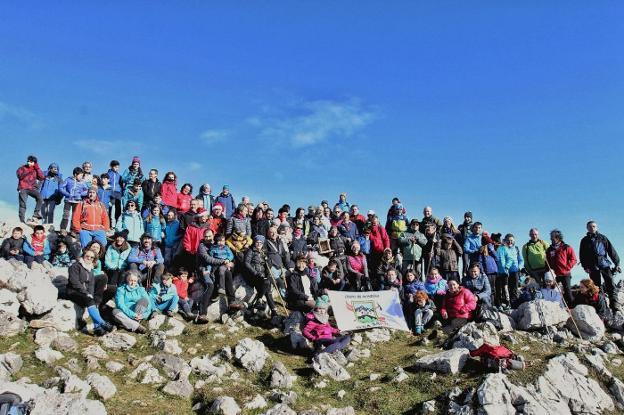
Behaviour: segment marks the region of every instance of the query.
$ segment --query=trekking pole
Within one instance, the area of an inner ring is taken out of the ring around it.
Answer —
[[[151,287],[151,274],[152,268],[148,267],[147,272],[146,288],[148,291]]]
[[[287,315],[289,314],[282,297],[281,295],[278,287],[271,271],[271,268],[268,263],[269,257],[265,254],[264,253],[264,257],[265,273],[266,271],[268,277],[271,281],[273,286],[276,290],[278,294],[278,296],[280,300],[280,304],[284,310],[285,314]],[[268,294],[272,296],[272,291]]]
[[[545,261],[550,273],[555,279],[555,284],[561,296],[561,298],[572,321],[579,337],[581,339],[583,339],[579,328],[574,318],[566,301],[560,286],[559,285],[559,284],[556,280],[556,275],[553,271],[549,263],[547,258],[546,257]]]

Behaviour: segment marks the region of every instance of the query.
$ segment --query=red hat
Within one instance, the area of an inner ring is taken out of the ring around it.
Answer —
[[[218,207],[222,209],[220,210],[224,210],[224,207],[222,203],[218,202],[213,205],[212,210],[214,210]]]

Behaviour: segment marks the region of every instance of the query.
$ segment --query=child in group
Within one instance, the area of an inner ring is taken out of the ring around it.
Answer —
[[[160,246],[163,238],[166,225],[165,219],[161,212],[161,208],[160,205],[154,204],[151,208],[149,213],[144,222],[144,228],[145,232],[151,235],[153,239],[155,246]]]
[[[0,253],[1,257],[7,260],[14,259],[23,263],[24,259],[24,254],[23,247],[25,240],[23,233],[23,229],[20,227],[14,227],[10,237],[3,240],[2,244],[0,247]]]
[[[149,293],[153,308],[165,314],[169,317],[173,317],[173,313],[177,307],[179,299],[176,288],[172,281],[174,276],[168,272],[162,275],[161,283],[153,282]]]
[[[56,248],[52,255],[51,264],[55,267],[67,268],[72,265],[75,261],[67,245],[66,241],[62,239],[58,239],[56,243]]]
[[[115,209],[114,217],[116,222],[117,221],[122,212],[122,207],[121,203],[122,195],[122,185],[121,174],[119,173],[120,165],[119,161],[113,159],[110,163],[110,167],[107,173],[109,179],[109,183],[111,187],[110,206],[109,210],[110,226],[113,227],[113,216],[112,212],[113,206]]]
[[[425,291],[418,290],[414,295],[412,304],[414,321],[413,332],[416,336],[422,334],[426,325],[430,322],[434,314],[436,307],[433,301],[429,297]]]
[[[561,308],[565,309],[566,306],[560,291],[557,286],[557,281],[556,283],[555,278],[551,272],[547,271],[544,275],[544,279],[543,286],[540,291],[539,297],[547,301],[551,301],[559,304]]]
[[[40,264],[49,259],[51,251],[50,246],[45,234],[45,228],[41,225],[37,225],[32,229],[34,230],[30,242],[27,238],[23,245],[24,257],[24,261],[30,269],[34,261]]]
[[[108,173],[104,173],[99,176],[98,181],[98,188],[97,195],[99,200],[105,207],[110,212],[111,204],[112,188],[109,183],[110,181]]]
[[[339,264],[338,260],[334,259],[330,259],[327,265],[323,269],[321,273],[321,277],[320,288],[326,293],[327,290],[342,291],[345,286],[344,274],[342,268]]]
[[[170,209],[168,206],[163,203],[162,196],[160,193],[156,193],[153,197],[148,206],[144,206],[144,208],[142,214],[143,218],[148,218],[146,217],[150,214],[152,206],[159,206],[161,210],[162,216],[166,216]]]
[[[45,178],[41,184],[40,192],[43,200],[42,211],[43,224],[52,224],[54,220],[54,211],[56,207],[62,200],[63,196],[60,190],[63,183],[63,180],[57,163],[51,163],[48,168]]]
[[[132,201],[136,202],[137,206],[137,211],[140,212],[142,208],[143,204],[143,199],[144,197],[142,189],[141,182],[139,179],[135,179],[130,185],[126,187],[122,199],[122,205],[126,206],[128,202],[132,200]]]
[[[234,255],[231,249],[227,246],[225,242],[225,237],[221,234],[217,234],[214,238],[215,243],[210,248],[209,252],[212,257],[219,259],[230,261],[234,261]]]
[[[420,279],[415,270],[409,269],[405,274],[403,285],[404,293],[406,297],[415,295],[417,291],[425,291],[425,285]]]
[[[60,191],[65,198],[62,220],[60,226],[60,230],[66,230],[70,222],[70,216],[72,219],[78,205],[87,194],[88,189],[87,185],[83,182],[84,173],[81,167],[75,167],[72,173],[72,177],[68,178],[61,186]]]
[[[177,292],[179,300],[178,299],[179,312],[186,320],[193,320],[197,317],[196,314],[192,313],[193,301],[188,295],[188,286],[193,282],[193,278],[189,279],[188,271],[184,267],[180,267],[178,271],[178,276],[174,276],[172,280]]]
[[[306,314],[307,322],[302,332],[304,336],[314,344],[314,356],[323,352],[328,353],[332,353],[336,351],[342,350],[349,345],[351,338],[349,335],[340,335],[340,330],[331,326],[329,322],[329,316],[328,312],[329,304],[327,295],[322,295],[316,301],[315,306],[312,312]]]
[[[396,289],[399,293],[402,299],[403,291],[400,279],[398,278],[396,269],[391,268],[387,270],[385,275],[381,284],[381,290],[389,290]]]
[[[165,235],[164,242],[164,262],[166,266],[170,265],[175,254],[178,249],[182,234],[180,231],[180,224],[175,209],[169,209],[166,215],[166,222],[164,231]]]
[[[442,278],[437,267],[432,267],[426,279],[425,284],[425,290],[430,297],[432,297],[436,305],[439,307],[443,299],[446,294],[447,288],[447,281]]]

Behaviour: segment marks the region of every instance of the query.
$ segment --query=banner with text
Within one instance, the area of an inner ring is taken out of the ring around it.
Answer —
[[[389,328],[409,331],[404,316],[398,292],[394,290],[386,291],[354,292],[329,291],[330,302],[335,316],[338,328],[344,331],[365,329],[379,327]]]

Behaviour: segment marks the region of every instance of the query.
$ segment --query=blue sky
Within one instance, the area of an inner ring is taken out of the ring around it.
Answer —
[[[231,2],[114,2],[57,2],[5,3],[0,11],[0,138],[3,148],[0,161],[8,178],[0,183],[0,199],[16,204],[14,171],[27,154],[36,153],[44,165],[57,160],[65,172],[86,159],[94,161],[96,172],[104,171],[113,157],[127,165],[134,154],[142,156],[144,167],[176,170],[182,181],[209,182],[216,188],[227,182],[235,195],[301,206],[327,198],[332,202],[343,189],[363,207],[385,212],[392,196],[399,195],[411,214],[421,216],[422,207],[430,203],[439,217],[449,214],[458,220],[467,208],[492,231],[517,233],[523,242],[531,225],[546,231],[559,226],[576,248],[588,218],[595,218],[624,255],[623,193],[624,74],[624,6],[618,2],[525,2],[515,5],[490,2],[468,5],[463,2]]]

